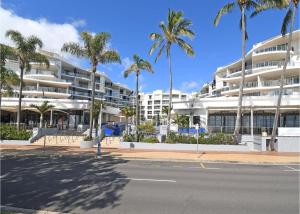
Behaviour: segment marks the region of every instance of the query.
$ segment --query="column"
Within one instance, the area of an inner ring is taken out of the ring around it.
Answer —
[[[254,134],[253,129],[253,108],[252,107],[250,108],[251,114],[251,119],[250,117],[251,127],[251,136],[255,135]]]
[[[53,124],[53,109],[51,109],[50,112],[50,126],[54,125]]]
[[[39,82],[37,82],[36,88],[37,86],[37,91],[39,91]]]
[[[191,128],[193,125],[193,114],[190,114],[189,119],[189,127]]]

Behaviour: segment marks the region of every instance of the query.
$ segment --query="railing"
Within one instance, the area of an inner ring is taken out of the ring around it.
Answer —
[[[237,70],[239,71],[236,71],[228,75],[227,74],[227,78],[229,78],[241,76],[241,70]],[[245,75],[250,74],[252,73],[252,69],[250,65],[249,68],[248,67],[245,71]]]
[[[279,45],[267,48],[259,49],[255,51],[256,54],[260,53],[269,52],[282,51],[286,51],[287,49],[287,44],[283,44]]]
[[[65,93],[67,93],[67,90],[63,88],[57,88],[45,87],[41,87],[37,88],[36,86],[26,86],[22,89],[25,91],[32,91],[47,92]]]
[[[33,69],[35,70],[31,69],[30,71],[26,71],[25,74],[26,75],[34,74],[35,76],[35,74],[40,75],[38,74],[43,75],[52,75],[56,77],[58,77],[56,73],[57,72],[47,70]]]

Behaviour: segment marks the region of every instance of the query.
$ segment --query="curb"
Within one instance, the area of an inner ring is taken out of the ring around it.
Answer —
[[[113,155],[109,155],[105,154],[107,155],[102,155],[102,159],[105,159],[110,157],[115,159],[132,160],[137,161],[168,162],[177,162],[204,163],[225,164],[230,164],[251,165],[300,165],[300,162],[286,162],[282,163],[262,162],[258,162],[236,161],[231,161],[217,160],[213,161],[205,160],[198,159],[200,160],[184,159],[164,159],[154,158],[132,157],[121,157]],[[97,154],[96,153],[94,154],[9,154],[1,155],[0,158],[11,157],[17,158],[32,157],[47,157],[51,158],[58,157],[93,157],[97,158]]]
[[[61,212],[55,212],[44,210],[38,210],[28,209],[13,207],[9,206],[1,205],[0,208],[1,211],[5,211],[16,212],[16,214],[64,214]]]

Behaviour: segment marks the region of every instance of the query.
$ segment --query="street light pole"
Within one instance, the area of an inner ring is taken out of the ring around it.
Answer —
[[[197,140],[197,154],[199,151],[198,147],[199,141],[199,125],[197,122],[195,129],[196,127],[196,132],[197,136],[196,134]]]

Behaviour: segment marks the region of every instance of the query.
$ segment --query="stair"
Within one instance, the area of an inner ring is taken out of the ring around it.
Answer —
[[[121,142],[121,137],[105,137],[101,142],[101,147],[114,148],[119,148],[120,140]]]
[[[67,135],[47,135],[45,136],[40,138],[32,144],[35,145],[44,145],[44,139],[46,143],[46,146],[75,146],[79,147],[80,146],[80,142],[83,140],[84,136],[80,135],[73,136]]]

